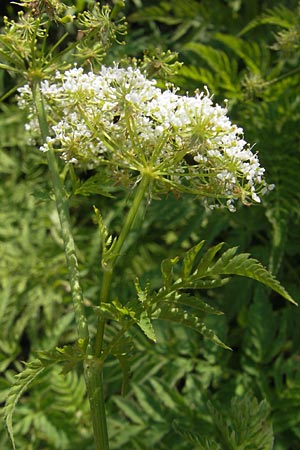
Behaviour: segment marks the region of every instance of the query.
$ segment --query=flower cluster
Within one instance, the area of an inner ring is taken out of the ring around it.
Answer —
[[[260,197],[268,188],[263,178],[264,170],[260,165],[257,154],[253,153],[243,137],[243,130],[232,123],[228,117],[226,108],[214,104],[208,92],[197,93],[193,96],[179,95],[174,87],[163,91],[158,88],[154,80],[148,80],[138,68],[102,67],[99,74],[85,73],[82,68],[75,67],[63,73],[58,72],[54,81],[42,81],[41,90],[49,118],[50,134],[40,150],[47,151],[51,147],[60,152],[62,157],[66,162],[90,166],[102,164],[112,168],[112,173],[126,173],[128,179],[133,179],[146,173],[153,178],[153,186],[159,190],[171,190],[191,193],[215,200],[224,199],[229,209],[234,210],[234,200],[239,199],[246,204],[260,201]],[[38,132],[38,125],[32,99],[31,88],[27,85],[19,89],[19,104],[23,109],[29,105],[29,122],[26,127],[33,135]]]

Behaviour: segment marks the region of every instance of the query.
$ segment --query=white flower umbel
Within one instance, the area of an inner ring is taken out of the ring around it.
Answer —
[[[161,91],[154,80],[148,80],[138,68],[103,67],[98,74],[92,73],[84,73],[83,69],[75,67],[63,73],[58,72],[53,82],[46,80],[40,86],[49,120],[51,133],[40,150],[47,151],[50,146],[60,153],[62,158],[67,162],[93,167],[102,164],[112,169],[112,173],[117,176],[126,174],[126,180],[135,180],[145,173],[153,178],[152,188],[161,191],[173,190],[177,192],[190,192],[196,195],[205,197],[210,205],[218,204],[225,198],[224,205],[234,211],[234,200],[239,199],[246,204],[260,202],[260,197],[268,188],[263,178],[264,170],[260,165],[257,154],[253,153],[243,137],[243,130],[232,123],[227,115],[227,109],[213,103],[208,91],[189,96],[179,96],[175,88]],[[19,89],[19,105],[22,109],[29,106],[29,122],[26,127],[33,135],[39,133],[29,85]]]

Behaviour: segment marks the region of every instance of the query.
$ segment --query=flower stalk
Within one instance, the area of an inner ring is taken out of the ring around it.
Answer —
[[[100,297],[100,304],[108,301],[111,285],[113,273],[119,256],[120,256],[122,248],[131,229],[140,207],[146,191],[150,183],[150,179],[149,175],[145,174],[142,177],[138,187],[136,191],[134,199],[127,215],[120,234],[114,246],[113,254],[107,263],[103,276]],[[95,356],[100,357],[102,352],[103,338],[105,323],[101,316],[99,317],[95,344]]]

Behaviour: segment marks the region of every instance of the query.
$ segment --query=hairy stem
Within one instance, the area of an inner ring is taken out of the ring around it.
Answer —
[[[67,264],[73,302],[78,332],[78,336],[85,348],[87,347],[89,339],[89,334],[87,321],[84,309],[82,291],[80,285],[78,266],[74,241],[71,229],[68,202],[64,190],[63,184],[60,177],[55,155],[53,150],[49,149],[47,156],[48,164],[53,186],[57,209],[59,217]],[[46,139],[49,134],[48,126],[44,107],[40,91],[40,87],[38,83],[34,83],[33,88],[33,96],[37,112],[43,143]]]
[[[53,186],[57,209],[59,217],[69,276],[76,321],[78,332],[78,339],[81,347],[88,353],[84,365],[84,369],[85,379],[90,406],[96,450],[109,450],[107,427],[103,392],[102,369],[98,360],[91,355],[91,347],[89,341],[89,335],[88,324],[84,308],[82,291],[80,285],[79,273],[74,241],[71,228],[68,202],[60,176],[54,150],[50,149],[47,153],[48,164]],[[40,83],[34,80],[33,85],[33,96],[39,122],[40,129],[43,142],[45,142],[49,132],[45,110],[40,90]]]
[[[109,445],[107,427],[105,405],[103,387],[103,377],[102,366],[99,359],[97,359],[92,356],[88,357],[84,364],[84,368],[85,378],[91,412],[94,436],[96,446],[96,450],[109,450]]]

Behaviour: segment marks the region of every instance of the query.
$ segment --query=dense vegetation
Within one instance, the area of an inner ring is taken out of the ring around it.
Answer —
[[[276,185],[259,206],[240,206],[235,214],[223,209],[207,211],[199,201],[183,194],[180,199],[171,194],[151,199],[146,212],[141,210],[132,240],[136,244],[126,247],[125,272],[116,273],[115,289],[121,285],[123,299],[131,299],[134,289],[132,280],[139,277],[144,287],[150,278],[154,288],[160,285],[160,260],[180,256],[201,240],[205,240],[207,248],[225,241],[225,250],[238,245],[239,252],[249,253],[267,267],[295,299],[299,299],[300,203],[299,183],[300,103],[300,7],[297,1],[219,0],[173,0],[169,1],[131,0],[123,10],[129,23],[124,45],[114,45],[105,58],[106,64],[127,57],[142,59],[144,67],[164,86],[170,78],[184,93],[207,87],[221,105],[227,98],[230,118],[243,127],[247,141],[253,143],[266,170],[267,181]],[[300,311],[276,293],[248,278],[235,277],[221,288],[201,290],[201,298],[223,314],[207,315],[205,322],[232,351],[217,345],[192,329],[159,321],[155,325],[157,344],[150,342],[140,329],[135,329],[131,336],[134,346],[141,351],[132,354],[130,380],[122,397],[122,376],[117,359],[108,360],[104,375],[111,449],[232,450],[300,450],[300,371],[299,367]],[[76,341],[76,329],[58,219],[44,154],[29,146],[24,133],[25,115],[16,105],[14,93],[8,92],[19,83],[18,77],[0,70],[0,94],[3,98],[0,113],[0,200],[0,284],[0,401],[4,403],[15,375],[24,369],[23,361],[32,361],[37,351],[48,351]],[[49,367],[35,378],[16,405],[14,421],[15,442],[18,450],[93,449],[88,406],[81,367],[62,375],[62,367]],[[108,191],[99,187],[99,174],[82,171],[77,187],[79,195],[70,197],[70,206],[85,303],[88,309],[99,296],[99,231],[92,204],[100,209],[114,235],[119,233],[124,209],[124,191],[117,185]],[[0,429],[0,449],[10,449],[10,442],[6,430]],[[15,17],[18,6],[7,2],[1,5],[4,14]],[[67,2],[79,11],[92,1]],[[175,63],[176,53],[183,64],[181,68]],[[66,189],[71,191],[70,180],[66,176]]]

